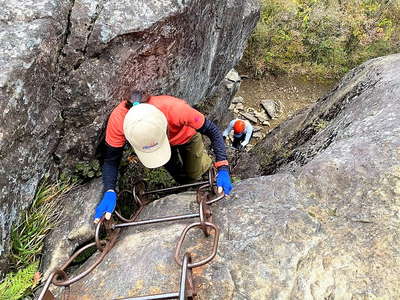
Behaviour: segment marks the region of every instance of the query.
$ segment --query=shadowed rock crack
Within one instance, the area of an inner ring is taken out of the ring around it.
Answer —
[[[91,18],[90,22],[87,29],[88,31],[88,35],[87,33],[85,44],[82,50],[78,49],[76,50],[80,50],[82,53],[83,57],[79,59],[78,60],[75,64],[73,69],[76,70],[79,68],[86,58],[87,50],[90,38],[93,32],[94,26],[100,15],[104,7],[104,4],[109,0],[101,0],[96,6],[95,13]]]
[[[70,0],[70,7],[68,11],[67,18],[66,27],[64,33],[64,38],[62,46],[60,47],[59,54],[57,57],[57,65],[58,65],[60,60],[60,56],[66,56],[65,52],[64,54],[64,49],[65,47],[68,43],[69,36],[71,35],[71,29],[72,25],[71,18],[72,12],[75,4],[75,0]]]
[[[104,1],[100,1],[96,6],[96,11],[94,15],[91,19],[88,29],[89,32],[87,36],[85,45],[83,50],[83,54],[85,55],[87,50],[88,44],[88,42],[93,32],[93,29],[96,22],[104,7],[105,2],[109,1],[107,0],[102,0]]]
[[[68,43],[68,39],[71,34],[71,29],[72,25],[71,18],[72,12],[75,4],[75,0],[70,0],[70,5],[67,16],[65,29],[63,32],[64,36],[63,41],[58,50],[58,53],[56,59],[56,65],[55,67],[57,71],[57,75],[55,80],[51,87],[50,96],[52,100],[56,101],[60,105],[61,109],[60,115],[62,120],[62,123],[59,129],[60,131],[59,135],[58,135],[56,144],[53,151],[50,155],[56,164],[60,161],[60,158],[55,155],[55,152],[63,137],[65,132],[65,127],[64,108],[63,101],[55,96],[56,89],[58,88],[61,79],[63,75],[64,68],[62,66],[62,61],[59,57],[65,57],[64,48]]]
[[[51,98],[58,102],[61,106],[62,105],[62,101],[58,100],[54,95],[54,93],[60,80],[61,73],[60,58],[61,56],[65,56],[64,49],[65,47],[68,43],[68,39],[71,33],[71,17],[73,8],[75,4],[75,0],[70,0],[71,4],[67,14],[66,23],[65,29],[62,34],[64,35],[63,41],[58,50],[58,52],[56,60],[57,78],[53,84],[51,88]]]

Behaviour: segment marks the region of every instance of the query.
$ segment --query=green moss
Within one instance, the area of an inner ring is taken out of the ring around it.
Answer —
[[[309,211],[306,212],[312,217],[315,218],[316,216],[313,212]]]
[[[281,153],[280,151],[280,156],[283,158],[287,159],[288,158],[292,155],[293,151],[288,149],[282,149]]]
[[[241,178],[237,176],[233,176],[233,174],[231,177],[232,183],[237,183],[241,181]]]
[[[97,248],[95,247],[90,247],[81,253],[72,261],[71,266],[74,265],[80,265],[90,258],[95,252],[96,254]]]
[[[333,208],[335,209],[327,209],[327,214],[330,216],[335,217],[339,216],[337,214],[337,208]]]
[[[31,290],[36,284],[34,280],[34,276],[38,269],[38,262],[35,262],[22,269],[15,273],[11,273],[7,275],[5,279],[0,285],[0,300],[17,300],[28,294]]]
[[[318,132],[319,131],[323,130],[324,129],[328,126],[329,123],[326,121],[322,119],[319,119],[313,122],[313,124],[314,130]]]

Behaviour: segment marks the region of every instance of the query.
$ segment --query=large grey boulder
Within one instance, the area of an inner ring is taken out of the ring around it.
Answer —
[[[366,154],[370,155],[373,163],[381,160],[385,145],[389,144],[395,147],[398,143],[399,121],[396,117],[399,113],[399,107],[400,54],[370,60],[349,72],[333,90],[310,107],[295,115],[268,134],[266,138],[249,152],[242,155],[239,164],[234,168],[234,172],[243,178],[276,173],[283,170],[298,171],[299,167],[313,160],[319,155],[332,151],[342,144],[346,144],[341,151],[342,159],[348,159],[351,163],[353,159],[362,160],[367,158]],[[348,152],[343,151],[348,148]]]
[[[40,178],[51,168],[51,174],[56,176],[59,169],[72,168],[77,161],[92,159],[101,129],[110,110],[133,89],[141,89],[153,93],[168,93],[187,99],[192,105],[211,95],[224,77],[241,57],[247,38],[257,22],[260,5],[254,0],[213,1],[209,0],[186,1],[70,0],[8,1],[2,0],[0,16],[0,111],[2,115],[0,122],[0,224],[0,256],[2,260],[8,251],[9,230],[21,211],[29,205]]]
[[[207,265],[194,270],[196,285],[201,299],[397,299],[400,293],[399,211],[400,207],[400,134],[400,107],[398,103],[400,91],[400,54],[373,60],[352,71],[345,79],[323,102],[331,114],[325,114],[328,123],[299,147],[299,153],[309,153],[307,157],[284,166],[274,175],[247,179],[236,184],[232,196],[213,205],[213,218],[222,231],[217,258]],[[186,222],[125,229],[117,244],[93,273],[71,286],[72,299],[110,299],[127,296],[163,293],[177,290],[179,269],[173,259],[175,243]],[[181,198],[175,195],[153,203],[145,209],[142,219],[191,212],[196,209],[194,195],[186,194]],[[209,253],[203,237],[195,235],[188,244],[196,259]],[[324,110],[317,105],[308,112],[308,118],[317,118],[311,113]],[[93,262],[94,256],[82,268]]]
[[[218,255],[210,264],[193,270],[200,299],[277,299],[334,298],[343,299],[369,297],[394,299],[399,292],[398,286],[400,269],[397,237],[399,233],[397,212],[398,206],[392,207],[393,198],[385,197],[376,202],[373,194],[368,200],[363,197],[365,187],[354,180],[344,192],[355,191],[354,196],[343,199],[338,197],[330,198],[316,186],[309,185],[307,181],[314,181],[316,176],[309,173],[298,176],[283,174],[246,180],[236,185],[234,196],[213,207],[214,219],[222,230]],[[177,291],[180,271],[173,259],[176,242],[185,225],[191,223],[187,221],[170,224],[152,225],[125,229],[117,244],[98,267],[89,275],[71,286],[71,299],[113,299],[126,296],[136,296]],[[167,197],[149,206],[143,215],[143,219],[179,214],[184,214],[197,211],[194,194]],[[195,255],[196,259],[209,255],[209,242],[200,233],[188,247]],[[388,185],[393,177],[387,176],[388,184],[378,187],[373,180],[368,188],[374,189],[374,193],[380,193],[379,189],[385,189],[387,194],[393,193],[397,187]],[[89,260],[80,272],[92,264],[96,256]]]

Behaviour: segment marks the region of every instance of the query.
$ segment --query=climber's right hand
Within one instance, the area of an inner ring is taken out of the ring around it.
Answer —
[[[116,205],[117,196],[114,190],[109,190],[104,193],[104,194],[102,199],[96,208],[94,218],[94,223],[97,224],[104,215],[107,221],[111,218],[111,214],[114,212]]]

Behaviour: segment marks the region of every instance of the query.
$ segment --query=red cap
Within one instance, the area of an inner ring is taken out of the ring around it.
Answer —
[[[240,134],[244,132],[245,128],[245,122],[241,120],[237,120],[234,124],[233,129],[234,129],[234,133],[236,134]]]

